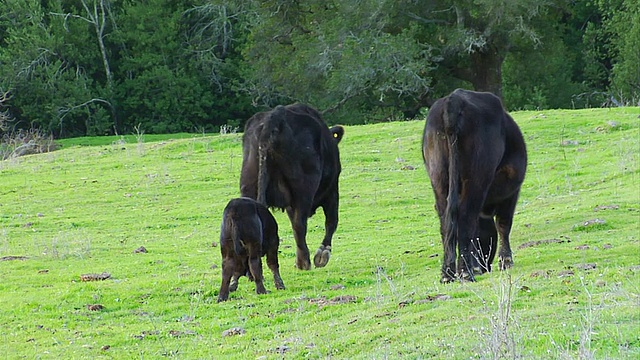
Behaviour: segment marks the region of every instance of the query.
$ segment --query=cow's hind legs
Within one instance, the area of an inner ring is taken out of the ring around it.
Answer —
[[[455,263],[456,255],[456,251],[455,242],[451,241],[445,241],[444,246],[444,256],[443,265],[441,270],[442,274],[440,282],[444,284],[449,283],[456,281],[457,277],[455,270],[456,262]]]
[[[311,266],[309,250],[306,243],[307,221],[308,216],[301,214],[300,210],[294,210],[291,208],[287,208],[287,213],[292,224],[296,246],[296,268],[303,270],[310,270]]]
[[[498,237],[495,224],[493,217],[481,214],[478,223],[478,237],[471,240],[473,263],[473,272],[477,275],[492,271],[491,265],[497,251]]]
[[[474,272],[473,268],[474,264],[474,260],[472,256],[470,251],[466,251],[467,256],[461,255],[458,260],[458,269],[457,276],[461,281],[465,281],[474,282],[475,280]]]
[[[325,235],[322,243],[314,257],[314,265],[317,267],[323,267],[327,265],[329,261],[331,253],[332,238],[337,228],[338,220],[338,200],[337,189],[334,195],[322,206],[325,217]]]
[[[512,225],[513,217],[518,197],[518,192],[507,201],[499,206],[496,213],[496,218],[497,230],[499,234],[500,245],[499,246],[499,254],[498,252],[500,270],[505,270],[513,267],[514,263],[511,250],[509,237]]]

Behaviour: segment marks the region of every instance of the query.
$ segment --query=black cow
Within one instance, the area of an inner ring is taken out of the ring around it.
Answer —
[[[237,198],[231,200],[224,209],[220,235],[220,246],[222,258],[222,281],[217,302],[228,300],[229,292],[237,289],[239,276],[247,275],[256,285],[256,293],[261,294],[267,293],[263,281],[261,257],[266,255],[267,263],[274,276],[274,282],[277,289],[285,288],[279,272],[278,255],[279,240],[277,222],[266,207],[249,198]]]
[[[323,267],[328,263],[331,251],[332,237],[337,227],[339,198],[338,187],[338,180],[341,168],[338,145],[345,131],[341,126],[327,127],[320,114],[314,109],[302,103],[285,106],[278,106],[271,111],[258,113],[251,117],[245,126],[243,138],[243,161],[240,182],[241,195],[252,198],[265,205],[286,210],[292,224],[297,249],[296,266],[307,271],[311,267],[309,250],[306,243],[307,219],[314,214],[318,207],[322,207],[325,215],[325,235],[321,245],[314,257],[315,267]]]
[[[513,217],[521,185],[524,180],[527,162],[527,155],[523,136],[511,116],[505,111],[499,98],[492,94],[457,89],[448,96],[437,100],[430,109],[423,135],[423,158],[430,178],[436,201],[436,208],[440,221],[440,229],[444,250],[441,282],[451,282],[458,276],[474,282],[474,270],[481,273],[490,270],[497,246],[497,232],[500,236],[499,264],[501,270],[511,267],[513,263],[509,240]],[[459,254],[456,273],[456,246]]]

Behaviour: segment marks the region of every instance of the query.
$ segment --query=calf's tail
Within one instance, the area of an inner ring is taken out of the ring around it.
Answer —
[[[449,147],[449,168],[448,166],[449,187],[445,217],[445,246],[449,246],[455,248],[457,244],[457,236],[459,205],[460,182],[459,153],[459,132],[462,119],[461,115],[464,105],[464,101],[455,91],[447,99],[445,103],[445,108],[443,116],[445,133]]]
[[[234,249],[236,254],[241,255],[243,254],[245,250],[244,245],[241,238],[241,232],[238,226],[241,222],[240,218],[237,214],[233,213],[231,214],[227,214],[227,219],[224,220],[229,228],[229,233],[234,245]]]

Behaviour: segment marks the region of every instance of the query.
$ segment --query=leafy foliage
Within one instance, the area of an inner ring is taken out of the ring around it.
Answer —
[[[281,103],[306,102],[326,113],[329,123],[357,124],[415,117],[435,99],[458,87],[501,93],[507,107],[514,109],[578,107],[634,104],[639,98],[638,40],[640,36],[638,3],[632,0],[599,0],[572,3],[565,0],[439,0],[430,2],[378,0],[321,1],[313,0],[183,0],[179,1],[159,0],[138,1],[120,0],[7,0],[0,2],[0,92],[10,91],[13,95],[4,105],[19,129],[37,128],[60,137],[87,135],[129,134],[140,128],[149,133],[217,131],[222,125],[240,126],[255,112]]]

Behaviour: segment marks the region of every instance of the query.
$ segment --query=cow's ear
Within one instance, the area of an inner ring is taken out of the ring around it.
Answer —
[[[337,143],[339,143],[341,140],[344,134],[344,128],[341,126],[337,125],[335,126],[334,126],[329,129],[332,135],[336,142]]]

